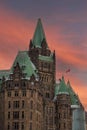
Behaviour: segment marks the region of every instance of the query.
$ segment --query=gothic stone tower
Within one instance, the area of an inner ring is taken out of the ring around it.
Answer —
[[[53,101],[52,101],[54,97],[54,93],[55,77],[55,67],[56,69],[55,62],[56,62],[55,59],[55,51],[53,52],[52,53],[48,46],[45,35],[41,21],[41,19],[38,19],[38,20],[35,32],[32,40],[30,40],[29,51],[29,56],[31,60],[36,66],[38,70],[39,77],[43,87],[42,89],[43,93],[44,101],[44,109],[43,107],[44,113],[44,125],[46,130],[49,129],[54,129],[55,127],[54,123],[55,123],[54,119],[55,111],[55,107]]]
[[[55,77],[55,67],[56,69],[55,62],[55,52],[52,53],[48,46],[45,35],[41,21],[41,19],[38,19],[38,20],[35,32],[32,40],[30,40],[29,50],[29,54],[31,61],[35,64],[37,69],[38,69],[39,77],[40,75],[40,80],[42,83],[44,87],[43,89],[44,91],[44,97],[48,99],[53,99],[54,95],[54,91]]]

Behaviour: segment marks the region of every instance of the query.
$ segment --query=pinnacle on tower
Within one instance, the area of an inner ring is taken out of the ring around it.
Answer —
[[[44,31],[41,20],[39,17],[37,24],[34,34],[32,41],[33,45],[36,47],[40,47],[41,49],[41,45],[44,39],[46,41],[46,39]],[[46,42],[47,47],[48,47],[47,43]]]

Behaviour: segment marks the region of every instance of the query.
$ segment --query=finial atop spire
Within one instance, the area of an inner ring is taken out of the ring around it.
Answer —
[[[44,38],[46,42],[46,39],[44,31],[41,20],[39,17],[37,24],[34,34],[32,42],[35,47],[41,47],[41,45]]]

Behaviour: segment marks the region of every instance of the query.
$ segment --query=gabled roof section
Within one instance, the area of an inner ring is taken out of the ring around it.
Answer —
[[[33,74],[36,78],[37,76],[37,70],[33,63],[31,61],[29,55],[28,57],[28,52],[26,51],[19,51],[13,64],[11,70],[13,73],[14,68],[17,64],[18,62],[23,74],[25,74],[25,78],[28,78],[32,76]]]
[[[40,47],[41,49],[41,44],[44,39],[46,42],[46,39],[44,31],[41,20],[39,17],[37,24],[34,34],[32,41],[33,45],[36,47]],[[47,47],[48,47],[48,46],[47,45]]]

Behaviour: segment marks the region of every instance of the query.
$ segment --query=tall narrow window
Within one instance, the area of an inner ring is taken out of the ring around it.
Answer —
[[[30,121],[30,129],[28,130],[32,130],[32,123]]]
[[[8,108],[11,108],[11,103],[12,102],[8,101]]]
[[[21,125],[21,130],[24,130],[24,122],[22,122]]]
[[[8,125],[7,129],[10,130],[10,123],[8,121]]]
[[[24,119],[24,111],[22,111],[22,119]]]
[[[22,100],[22,108],[24,108],[25,104],[24,100]]]
[[[66,124],[64,122],[64,128],[66,128]]]
[[[30,120],[32,120],[32,112],[30,112]]]
[[[33,101],[30,101],[30,109],[33,109]]]
[[[10,119],[10,112],[8,112],[8,119]]]

